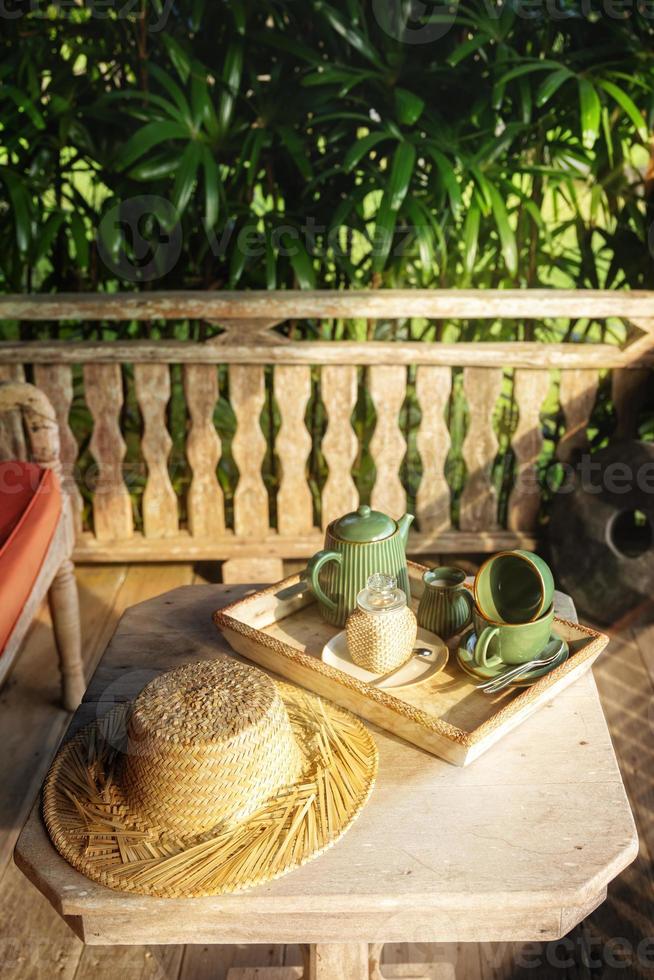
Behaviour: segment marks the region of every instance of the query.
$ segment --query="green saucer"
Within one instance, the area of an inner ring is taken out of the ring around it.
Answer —
[[[476,634],[474,629],[468,631],[464,636],[456,653],[456,658],[460,666],[467,674],[480,680],[487,680],[496,677],[509,667],[514,665],[502,664],[491,667],[479,667],[474,662],[473,653],[476,640]],[[561,649],[555,660],[550,664],[532,670],[525,674],[520,676],[513,682],[515,686],[528,686],[538,679],[557,667],[565,661],[569,654],[569,648],[567,643],[552,632],[547,645],[541,653],[544,656],[552,655],[556,645],[560,645]]]

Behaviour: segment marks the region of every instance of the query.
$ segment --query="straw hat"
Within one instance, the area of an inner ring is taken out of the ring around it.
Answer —
[[[55,847],[66,860],[85,875],[111,888],[164,897],[192,897],[237,891],[277,878],[325,851],[348,829],[370,795],[377,771],[377,751],[371,735],[353,715],[302,690],[273,680],[261,671],[228,657],[181,666],[150,681],[131,705],[121,705],[73,737],[58,753],[45,782],[43,804],[44,820]]]

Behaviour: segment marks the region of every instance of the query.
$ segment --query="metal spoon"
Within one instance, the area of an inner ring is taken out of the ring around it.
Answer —
[[[407,665],[413,657],[418,657],[427,658],[432,656],[433,651],[428,648],[415,647],[410,658],[392,670],[370,682],[372,686],[378,686],[383,683]]]
[[[554,662],[560,654],[563,648],[563,641],[558,640],[556,650],[552,655],[531,660],[508,670],[490,680],[478,685],[478,689],[487,694],[493,694],[498,693],[513,682],[523,674],[537,668],[547,666]]]

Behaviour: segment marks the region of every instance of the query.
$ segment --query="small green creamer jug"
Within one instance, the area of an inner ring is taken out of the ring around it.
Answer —
[[[463,630],[471,621],[474,602],[471,594],[464,585],[466,575],[463,570],[452,566],[443,566],[426,571],[423,576],[424,590],[419,603],[417,614],[418,625],[446,640]]]
[[[325,548],[314,555],[307,564],[306,579],[317,600],[324,619],[335,625],[344,626],[348,616],[357,606],[357,596],[366,586],[369,577],[378,572],[393,576],[402,590],[410,598],[410,590],[405,550],[410,526],[414,516],[406,513],[397,522],[388,516],[362,504],[355,512],[348,513],[328,526],[326,531]]]

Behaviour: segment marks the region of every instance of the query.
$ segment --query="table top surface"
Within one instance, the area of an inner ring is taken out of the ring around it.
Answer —
[[[149,913],[165,902],[167,913],[192,907],[199,912],[256,913],[273,907],[277,913],[328,912],[345,916],[385,908],[389,915],[410,913],[464,916],[482,908],[501,908],[505,914],[525,913],[530,909],[580,907],[593,899],[636,856],[636,831],[592,675],[590,671],[467,768],[457,768],[371,725],[380,751],[379,777],[370,801],[349,832],[323,856],[279,880],[238,895],[196,899],[155,899],[112,891],[80,875],[61,858],[50,844],[36,804],[18,843],[15,859],[63,915]],[[69,734],[121,701],[134,696],[152,676],[175,665],[232,652],[210,619],[215,609],[247,593],[247,587],[193,586],[179,588],[126,611],[69,728]],[[557,595],[559,615],[575,619],[569,598]]]

